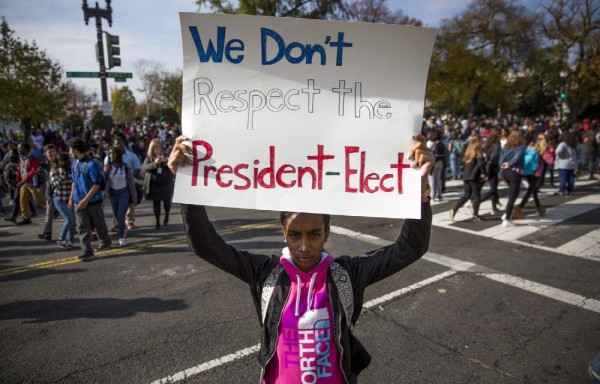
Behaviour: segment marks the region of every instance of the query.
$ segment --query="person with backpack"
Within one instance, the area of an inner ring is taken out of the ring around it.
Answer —
[[[544,134],[538,134],[536,141],[526,149],[524,159],[524,169],[523,173],[528,183],[528,188],[520,203],[515,209],[515,217],[522,217],[522,210],[531,196],[532,194],[539,216],[544,216],[546,209],[541,205],[538,194],[541,184],[542,176],[544,168],[542,155],[547,149],[547,142]]]
[[[436,158],[425,144],[425,136],[414,135],[419,142],[411,148],[409,158],[414,160],[413,167],[420,167],[421,181],[421,219],[406,219],[395,243],[364,253],[359,257],[342,256],[335,258],[324,248],[330,234],[330,215],[284,211],[279,216],[286,245],[281,255],[267,256],[239,250],[224,241],[210,221],[204,206],[181,204],[181,210],[187,240],[194,254],[248,284],[262,330],[258,359],[262,369],[260,382],[264,384],[283,383],[317,382],[317,374],[327,377],[329,383],[357,383],[357,376],[370,364],[371,356],[352,332],[362,310],[365,290],[368,286],[405,268],[420,258],[428,249],[431,230],[432,213],[427,185],[428,176]],[[189,139],[179,136],[167,163],[175,174],[178,166],[184,166],[191,151],[183,142]]]
[[[566,131],[562,138],[562,142],[560,142],[556,149],[555,169],[558,169],[559,177],[559,189],[556,193],[562,196],[567,192],[569,196],[572,196],[574,192],[575,173],[578,166],[577,160],[578,156],[577,151],[577,139],[575,133],[571,131]]]
[[[464,141],[460,138],[460,134],[457,130],[452,134],[452,138],[448,144],[448,149],[450,165],[452,176],[454,180],[459,180],[462,176],[462,159],[464,155],[465,147]]]
[[[70,153],[73,158],[71,175],[72,173],[73,182],[68,207],[75,210],[79,225],[78,229],[81,247],[84,252],[78,257],[82,260],[89,260],[94,258],[94,251],[91,245],[91,233],[92,227],[95,228],[100,243],[96,250],[101,250],[110,247],[111,242],[105,220],[102,206],[104,177],[102,167],[98,160],[96,160],[86,155],[87,149],[87,143],[81,138],[77,137],[70,140],[69,143]]]

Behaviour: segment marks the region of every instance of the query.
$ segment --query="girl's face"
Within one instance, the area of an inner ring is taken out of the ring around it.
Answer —
[[[109,159],[110,162],[115,162],[117,158],[115,151],[111,150],[110,149],[108,153]]]
[[[162,152],[162,148],[158,145],[157,145],[153,147],[153,153],[154,157],[157,157],[161,156]]]
[[[321,254],[330,232],[329,226],[326,229],[323,215],[319,214],[301,213],[296,213],[288,218],[283,229],[283,233],[293,261],[296,266],[301,270],[306,273],[313,269],[320,262]]]

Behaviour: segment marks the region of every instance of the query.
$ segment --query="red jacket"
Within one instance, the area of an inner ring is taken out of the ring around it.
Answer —
[[[27,156],[29,157],[19,159],[19,162],[17,174],[17,183],[22,181],[26,183],[32,183],[34,175],[40,165],[39,160],[34,156]],[[23,160],[27,162],[26,164],[27,174],[25,175],[21,175],[22,165]]]

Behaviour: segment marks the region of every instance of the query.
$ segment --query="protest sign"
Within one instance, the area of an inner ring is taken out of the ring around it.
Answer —
[[[192,143],[192,165],[178,169],[174,198],[174,202],[232,207],[379,217],[420,218],[420,174],[410,167],[408,152],[413,143],[410,137],[421,129],[426,81],[436,30],[406,26],[365,23],[353,23],[253,16],[180,13],[184,58],[182,130]]]

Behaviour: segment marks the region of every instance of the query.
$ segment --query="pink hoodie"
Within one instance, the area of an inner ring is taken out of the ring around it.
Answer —
[[[321,256],[321,262],[312,270],[308,273],[304,273],[293,264],[288,248],[284,248],[280,261],[291,280],[291,291],[282,313],[278,331],[277,345],[275,354],[269,363],[264,377],[263,384],[316,384],[338,384],[345,383],[344,377],[340,367],[340,358],[334,338],[333,314],[329,300],[326,283],[329,264],[335,260],[332,256],[323,252]]]

